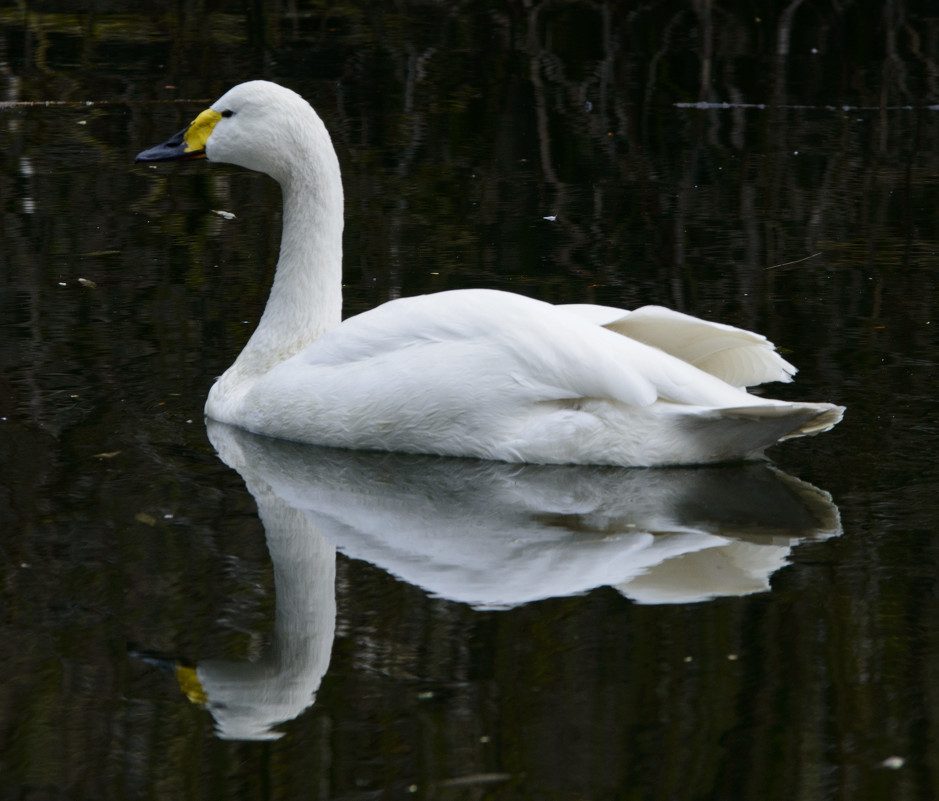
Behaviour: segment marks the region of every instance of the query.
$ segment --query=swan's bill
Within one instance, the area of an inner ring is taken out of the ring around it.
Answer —
[[[200,159],[206,158],[205,145],[215,126],[223,115],[212,109],[207,109],[198,115],[194,121],[186,128],[176,134],[165,142],[140,153],[135,157],[135,162],[161,162]]]

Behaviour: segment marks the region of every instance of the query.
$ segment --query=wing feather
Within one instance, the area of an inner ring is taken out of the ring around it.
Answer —
[[[703,320],[659,306],[645,306],[632,312],[603,306],[578,305],[562,307],[607,329],[664,351],[734,386],[741,387],[752,386],[771,381],[790,382],[797,369],[780,356],[773,344],[762,335],[731,326]]]

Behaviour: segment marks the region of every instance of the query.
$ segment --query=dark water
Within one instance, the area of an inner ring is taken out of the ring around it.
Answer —
[[[936,388],[939,214],[939,18],[929,3],[806,3],[690,3],[251,4],[139,5],[99,2],[95,12],[48,3],[0,10],[0,297],[0,589],[0,798],[933,799],[939,792],[939,478]],[[849,414],[833,433],[773,449],[773,465],[662,472],[535,468],[302,449],[206,428],[200,412],[210,384],[240,349],[262,311],[279,244],[279,191],[267,178],[223,165],[133,166],[133,154],[175,132],[228,86],[254,76],[281,81],[310,98],[334,133],[347,184],[346,307],[351,314],[396,296],[463,286],[497,286],[553,301],[665,305],[766,333],[802,371],[775,396],[844,403]]]

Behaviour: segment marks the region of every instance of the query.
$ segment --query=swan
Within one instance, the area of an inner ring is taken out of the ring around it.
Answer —
[[[327,446],[470,457],[511,462],[648,466],[712,463],[760,458],[765,448],[783,440],[830,430],[841,419],[844,408],[830,403],[785,402],[752,395],[746,388],[769,381],[790,381],[796,371],[762,335],[655,306],[630,311],[595,305],[559,306],[495,289],[465,289],[394,300],[344,321],[340,318],[344,199],[339,162],[326,127],[312,107],[295,92],[272,82],[256,80],[236,85],[168,141],[137,154],[137,163],[202,159],[229,163],[265,173],[282,185],[283,227],[279,260],[267,305],[254,333],[236,360],[211,387],[205,407],[205,417],[271,437]]]

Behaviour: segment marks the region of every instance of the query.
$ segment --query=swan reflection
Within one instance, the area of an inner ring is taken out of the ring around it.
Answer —
[[[335,550],[371,563],[433,595],[483,608],[505,608],[609,585],[637,603],[685,603],[768,590],[771,573],[783,566],[793,545],[840,534],[840,517],[828,494],[762,463],[731,467],[660,469],[522,465],[399,454],[332,450],[259,437],[222,424],[209,423],[209,435],[221,458],[241,474],[258,507],[274,569],[276,616],[271,645],[256,662],[202,661],[194,668],[177,668],[177,676],[190,698],[207,703],[221,736],[238,740],[280,737],[273,727],[295,717],[312,704],[329,662],[335,630]]]

